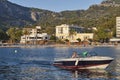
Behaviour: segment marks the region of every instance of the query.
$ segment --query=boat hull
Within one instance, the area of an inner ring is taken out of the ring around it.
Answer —
[[[94,59],[96,60],[92,59],[91,60],[89,59],[81,59],[75,58],[77,59],[73,59],[67,60],[69,59],[64,60],[66,59],[62,60],[59,60],[55,61],[53,65],[59,67],[63,69],[104,69],[109,65],[112,60],[113,62],[113,59],[112,58],[106,59],[102,59],[98,60],[100,59]]]

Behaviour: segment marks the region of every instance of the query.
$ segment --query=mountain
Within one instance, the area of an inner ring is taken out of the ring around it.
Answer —
[[[105,0],[99,5],[105,6],[118,7],[120,6],[120,1],[118,0]]]
[[[118,0],[105,0],[100,4],[103,4],[114,5],[120,4],[120,1]]]
[[[22,27],[28,25],[30,26],[31,25],[37,22],[38,21],[40,20],[38,19],[44,20],[46,19],[43,19],[43,17],[48,16],[50,16],[48,15],[53,13],[53,12],[46,10],[31,8],[24,7],[10,2],[7,0],[0,0],[0,27],[3,28],[7,27],[9,28],[11,26],[17,26]]]
[[[59,13],[47,10],[40,9],[34,8],[29,8],[25,7],[12,3],[7,0],[0,0],[0,28],[8,28],[12,26],[22,27],[27,26],[36,25],[40,25],[45,28],[46,27],[55,27],[57,25],[66,23],[67,24],[74,24],[85,27],[102,27],[107,28],[113,30],[114,27],[115,29],[115,20],[116,16],[120,16],[120,0],[105,0],[100,4],[96,5],[92,5],[86,10],[81,10],[65,11],[59,12]]]
[[[26,24],[33,23],[34,21],[31,17],[31,13],[30,8],[23,7],[16,4],[14,4],[6,0],[0,0],[0,22],[1,26],[7,27],[12,26],[22,26]]]

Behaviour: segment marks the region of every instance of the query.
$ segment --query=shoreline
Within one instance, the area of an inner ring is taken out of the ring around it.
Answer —
[[[87,48],[100,47],[119,47],[120,45],[115,46],[117,45],[85,45],[87,46],[83,45],[72,45],[58,44],[54,44],[52,45],[7,45],[3,46],[5,45],[0,46],[0,48],[32,48],[37,47],[35,48],[44,47],[76,47],[74,48],[78,47],[82,48],[86,48],[89,47]]]

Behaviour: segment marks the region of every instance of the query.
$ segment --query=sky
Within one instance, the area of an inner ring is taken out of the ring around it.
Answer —
[[[90,5],[96,4],[100,4],[103,0],[7,0],[9,1],[23,6],[28,7],[32,7],[42,9],[49,10],[57,12],[68,10],[79,10],[84,9],[84,10],[88,9]]]

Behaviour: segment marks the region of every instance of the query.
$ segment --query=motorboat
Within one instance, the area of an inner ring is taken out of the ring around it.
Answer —
[[[106,56],[85,56],[87,57],[82,57],[72,58],[58,59],[54,60],[54,61],[53,65],[60,68],[65,69],[106,69],[109,65],[114,59],[110,57]]]

